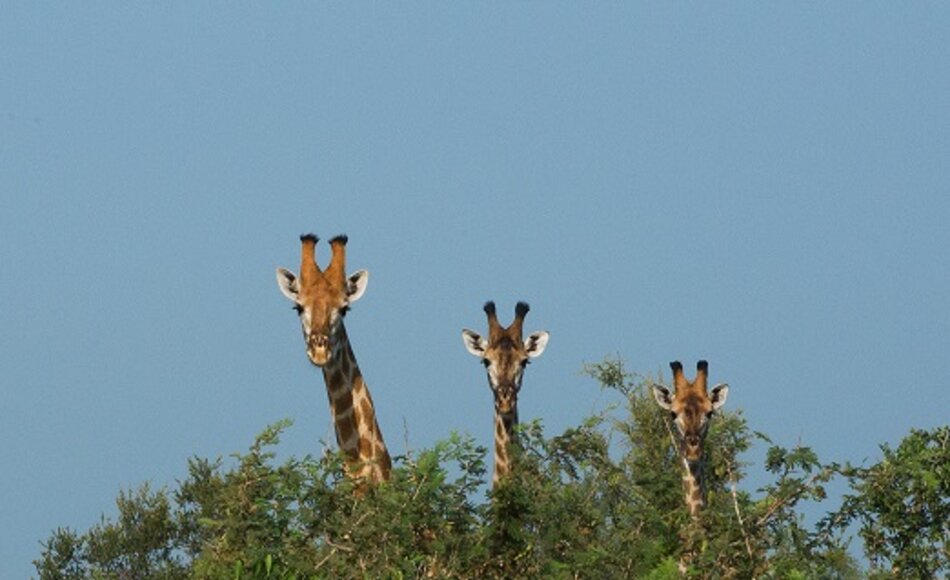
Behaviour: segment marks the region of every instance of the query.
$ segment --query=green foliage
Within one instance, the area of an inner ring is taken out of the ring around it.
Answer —
[[[346,479],[340,455],[276,460],[274,450],[288,421],[268,427],[246,451],[226,461],[196,458],[189,461],[187,477],[172,491],[145,487],[119,494],[116,520],[104,520],[84,533],[58,528],[46,542],[35,564],[40,578],[273,578],[277,579],[409,577],[508,578],[680,578],[683,565],[689,578],[852,578],[860,575],[845,550],[845,526],[858,520],[876,571],[886,560],[899,570],[933,574],[947,568],[947,429],[915,433],[896,450],[884,447],[885,460],[866,470],[823,463],[807,446],[786,449],[749,430],[741,411],[720,413],[712,421],[707,439],[708,506],[700,523],[691,521],[683,502],[682,469],[668,416],[658,410],[648,388],[655,380],[629,374],[618,359],[586,366],[586,374],[621,396],[619,404],[562,433],[548,437],[539,421],[521,425],[512,474],[486,496],[486,451],[464,435],[453,434],[431,447],[396,458],[390,482],[370,488]],[[856,493],[817,527],[806,526],[799,511],[803,502],[823,502],[827,481],[843,472]],[[741,485],[747,465],[739,459],[755,442],[769,445],[764,468],[772,479],[760,489],[748,492]]]
[[[950,427],[944,426],[928,431],[914,430],[894,449],[885,444],[881,446],[884,459],[868,468],[848,466],[842,470],[855,493],[846,496],[840,510],[826,518],[822,525],[829,529],[841,528],[855,521],[860,525],[860,534],[874,574],[927,578],[946,576],[950,571],[950,436]]]
[[[83,561],[83,540],[74,532],[66,528],[58,528],[43,545],[44,549],[41,559],[34,562],[42,580],[54,580],[58,579],[69,580],[82,578],[86,577],[86,568]]]
[[[119,514],[115,522],[104,520],[82,536],[66,529],[58,529],[45,544],[42,556],[35,563],[41,579],[89,578],[116,579],[120,578],[173,579],[188,577],[187,567],[176,554],[179,530],[173,518],[167,493],[163,490],[152,492],[146,483],[136,491],[121,492],[116,502]]]

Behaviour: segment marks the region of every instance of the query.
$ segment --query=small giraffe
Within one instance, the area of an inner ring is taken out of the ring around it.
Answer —
[[[333,256],[325,271],[321,271],[315,260],[315,248],[318,238],[311,233],[300,237],[302,244],[302,259],[299,279],[289,269],[277,268],[277,282],[282,293],[294,303],[301,322],[308,357],[312,363],[322,369],[338,444],[346,456],[346,471],[349,476],[373,483],[388,480],[391,469],[391,461],[378,424],[372,399],[358,366],[343,323],[343,318],[349,307],[363,295],[368,281],[368,272],[362,269],[347,278],[345,271],[345,247],[348,237],[341,235],[329,240]]]
[[[693,521],[698,521],[705,505],[704,460],[703,444],[708,427],[708,419],[725,403],[729,388],[727,384],[718,384],[707,394],[708,363],[702,359],[697,365],[697,374],[695,380],[691,383],[684,377],[682,364],[678,361],[671,362],[670,366],[673,372],[674,394],[661,385],[653,385],[653,394],[660,407],[670,412],[679,436],[679,451],[684,467],[683,483],[686,503]]]
[[[494,396],[495,418],[495,457],[493,479],[493,486],[497,487],[500,480],[510,472],[511,466],[508,448],[515,442],[515,427],[518,423],[517,400],[523,377],[524,369],[531,359],[541,355],[548,341],[549,333],[545,331],[534,332],[522,342],[522,329],[524,318],[530,309],[527,303],[517,302],[514,320],[507,329],[499,325],[494,302],[488,301],[483,308],[487,315],[489,331],[487,340],[471,330],[464,329],[462,333],[463,342],[470,353],[480,358],[487,371],[489,385]]]

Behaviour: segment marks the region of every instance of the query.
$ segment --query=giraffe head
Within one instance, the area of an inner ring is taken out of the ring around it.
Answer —
[[[678,361],[671,362],[675,392],[671,394],[668,389],[660,385],[653,385],[653,394],[659,406],[670,412],[674,423],[680,436],[681,454],[688,464],[695,464],[702,461],[703,457],[702,445],[707,431],[709,418],[725,403],[728,393],[728,384],[718,384],[707,393],[708,362],[702,360],[697,363],[697,374],[694,382],[690,382],[684,377],[682,364]]]
[[[540,356],[544,350],[549,337],[548,331],[533,332],[527,339],[522,340],[522,329],[524,318],[529,310],[528,304],[519,301],[515,309],[515,318],[509,327],[505,328],[498,323],[494,302],[487,302],[484,307],[488,320],[489,331],[487,340],[471,330],[464,329],[462,333],[463,342],[470,353],[480,358],[487,370],[489,384],[494,396],[496,412],[502,415],[512,414],[517,408],[517,398],[521,385],[524,369],[532,358]]]
[[[348,277],[345,272],[345,246],[348,238],[342,234],[330,240],[332,258],[325,271],[321,271],[315,260],[315,248],[318,238],[312,234],[302,235],[302,259],[299,279],[293,272],[283,268],[277,268],[277,281],[280,289],[286,297],[293,301],[301,322],[308,356],[313,364],[324,367],[334,355],[334,338],[344,316],[350,305],[360,298],[365,291],[368,279],[368,271],[361,270]]]

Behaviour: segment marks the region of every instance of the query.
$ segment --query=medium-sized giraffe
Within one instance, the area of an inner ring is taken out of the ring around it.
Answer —
[[[684,468],[683,482],[686,502],[690,514],[694,521],[698,521],[705,504],[704,455],[703,446],[711,415],[725,403],[729,388],[727,384],[718,384],[707,393],[708,364],[704,359],[697,363],[697,374],[694,382],[690,382],[684,377],[682,364],[678,361],[671,362],[675,392],[671,394],[668,389],[660,385],[653,385],[653,394],[659,406],[671,413],[671,418],[676,426],[679,442],[679,452]]]
[[[489,301],[484,306],[489,328],[487,340],[475,332],[467,329],[462,331],[462,339],[469,352],[480,359],[486,368],[489,385],[493,393],[495,413],[495,457],[493,477],[493,486],[497,487],[500,482],[511,470],[510,446],[516,442],[515,428],[518,422],[517,402],[525,368],[531,359],[541,355],[548,341],[549,333],[545,331],[534,332],[526,339],[522,340],[522,329],[524,318],[529,310],[529,305],[521,301],[516,304],[514,321],[506,329],[499,324],[494,303]]]
[[[283,268],[277,268],[277,281],[280,289],[286,297],[293,301],[301,322],[308,357],[312,363],[322,369],[337,441],[346,458],[346,471],[349,476],[373,483],[388,480],[391,469],[391,461],[378,424],[372,399],[357,363],[343,323],[343,318],[349,307],[363,295],[368,281],[368,271],[361,270],[348,277],[345,272],[346,236],[341,235],[329,240],[333,256],[325,271],[321,271],[315,260],[316,235],[308,234],[301,236],[302,250],[300,277]]]

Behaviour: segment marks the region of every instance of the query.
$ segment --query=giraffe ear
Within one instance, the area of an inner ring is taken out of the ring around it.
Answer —
[[[530,358],[535,358],[541,355],[544,351],[549,338],[549,333],[545,331],[540,331],[531,334],[524,342],[524,346],[527,354]]]
[[[359,270],[348,278],[346,285],[347,301],[350,305],[361,298],[366,289],[369,275],[367,270]]]
[[[466,329],[462,330],[462,339],[465,346],[471,354],[480,358],[484,357],[488,345],[486,341],[478,334],[473,331]]]
[[[666,388],[660,385],[652,385],[652,392],[657,403],[660,407],[670,412],[672,408],[672,397],[670,391]]]
[[[277,283],[282,293],[290,300],[296,302],[298,297],[299,289],[297,279],[294,273],[284,268],[277,268],[276,273]]]
[[[723,406],[726,401],[730,385],[722,383],[717,385],[711,389],[710,398],[714,411]]]

